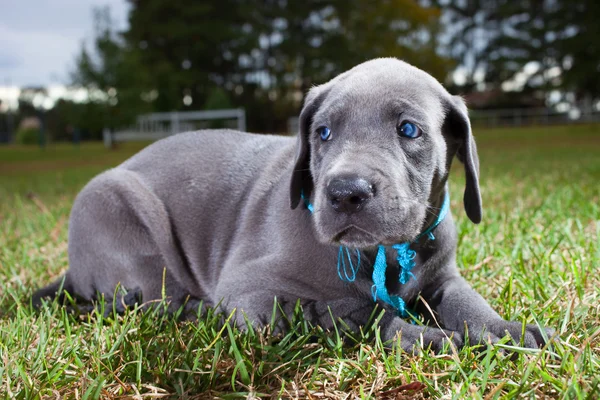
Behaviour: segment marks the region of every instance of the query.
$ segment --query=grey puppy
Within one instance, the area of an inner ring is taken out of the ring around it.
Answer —
[[[119,166],[94,178],[76,198],[69,220],[69,269],[65,277],[34,294],[33,304],[55,295],[59,288],[91,301],[100,293],[111,299],[117,285],[140,292],[144,302],[167,296],[173,307],[200,300],[229,312],[235,308],[240,326],[247,320],[259,326],[270,320],[275,297],[284,313],[291,314],[298,299],[302,305],[305,317],[327,329],[333,327],[332,315],[345,321],[352,330],[366,324],[376,304],[387,310],[378,322],[385,341],[401,335],[401,347],[412,352],[420,344],[440,351],[446,339],[461,347],[467,331],[470,343],[496,341],[507,334],[531,348],[545,344],[544,334],[535,326],[527,325],[522,336],[522,323],[503,320],[459,275],[455,261],[457,241],[456,229],[450,213],[436,226],[448,189],[446,183],[454,155],[465,165],[466,181],[464,204],[468,217],[476,224],[482,219],[478,157],[463,99],[451,96],[432,76],[402,61],[388,58],[368,61],[309,91],[300,118],[297,139],[221,130],[184,133],[154,143]],[[397,279],[403,270],[390,247],[383,247],[384,281],[378,285],[371,279],[380,247],[409,242],[415,262],[403,284]],[[382,292],[401,300],[409,307],[426,314],[443,328],[415,325],[398,316],[399,308],[386,302]],[[415,239],[431,226],[434,236]]]

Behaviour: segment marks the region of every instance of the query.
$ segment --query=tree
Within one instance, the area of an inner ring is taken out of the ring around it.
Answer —
[[[471,90],[474,86],[474,74],[478,69],[481,73],[481,81],[492,87],[500,88],[506,82],[514,82],[513,90],[543,98],[555,90],[575,93],[577,98],[600,98],[600,82],[597,78],[600,68],[600,46],[594,38],[600,37],[600,27],[597,22],[600,15],[600,3],[592,0],[526,0],[517,2],[506,0],[489,1],[483,0],[437,0],[436,5],[445,7],[445,18],[446,52],[457,59],[468,73],[462,90]]]
[[[499,1],[477,0],[434,0],[433,4],[440,9],[441,15],[439,26],[438,37],[440,41],[440,53],[456,61],[463,81],[451,86],[457,86],[458,91],[469,92],[474,90],[482,83],[488,68],[487,52],[489,44],[499,33],[501,22],[497,12]]]
[[[249,50],[248,43],[255,43],[256,39],[251,32],[245,32],[246,19],[251,16],[252,10],[246,6],[245,1],[233,0],[221,0],[217,2],[192,2],[177,0],[130,0],[132,7],[129,20],[130,28],[124,35],[128,48],[137,55],[142,66],[152,78],[152,85],[157,96],[155,107],[157,111],[181,110],[187,108],[182,99],[187,95],[191,97],[193,107],[198,108],[203,105],[212,87],[223,86],[232,79],[232,74],[239,71],[238,55]]]
[[[368,59],[379,57],[398,57],[415,64],[442,80],[452,65],[451,61],[438,55],[436,51],[436,36],[429,31],[437,25],[438,9],[423,7],[413,0],[387,0],[375,2],[364,0],[336,0],[324,1],[314,0],[300,2],[271,1],[264,4],[256,24],[259,30],[260,45],[253,50],[253,57],[245,57],[250,60],[255,71],[259,71],[266,91],[279,102],[283,99],[295,100],[294,107],[298,106],[298,92],[305,93],[313,84],[325,82],[334,76]]]
[[[556,47],[558,62],[561,69],[561,85],[564,89],[573,91],[578,99],[600,99],[600,45],[599,41],[600,35],[600,25],[598,21],[600,17],[600,3],[593,0],[584,0],[568,2],[563,0],[559,2],[560,6],[554,15],[556,19],[558,42]]]
[[[81,112],[94,109],[101,114],[104,127],[113,127],[131,124],[139,114],[151,111],[153,98],[149,94],[153,87],[151,79],[147,69],[143,66],[138,58],[138,54],[127,47],[120,34],[114,31],[114,23],[110,15],[110,9],[106,7],[94,9],[94,23],[95,31],[93,44],[91,52],[84,44],[76,61],[76,68],[72,74],[72,81],[74,85],[81,86],[87,89],[88,97],[87,102],[89,107],[81,108]],[[97,138],[101,133],[96,126],[79,126],[83,129],[92,129]],[[79,120],[85,125],[85,120]]]
[[[131,0],[130,29],[124,35],[127,48],[136,55],[152,80],[157,99],[154,104],[157,111],[165,111],[204,107],[215,87],[223,89],[232,103],[247,108],[248,126],[254,130],[272,131],[285,129],[286,117],[296,114],[304,93],[314,84],[321,83],[367,59],[384,56],[396,56],[413,63],[443,80],[453,62],[436,54],[436,35],[431,33],[437,25],[438,9],[421,7],[415,0],[386,0],[375,2],[364,0],[308,0],[299,2],[286,0],[225,0],[210,3],[190,2],[179,0]],[[186,105],[182,100],[187,97],[192,99],[192,104]]]

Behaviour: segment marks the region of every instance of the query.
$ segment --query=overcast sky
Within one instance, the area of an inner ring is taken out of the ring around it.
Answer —
[[[0,0],[0,86],[14,85],[19,86],[40,86],[68,84],[70,71],[74,69],[74,60],[81,47],[83,41],[90,43],[93,37],[92,11],[94,7],[106,5],[110,7],[112,16],[120,29],[127,26],[128,5],[125,0]]]

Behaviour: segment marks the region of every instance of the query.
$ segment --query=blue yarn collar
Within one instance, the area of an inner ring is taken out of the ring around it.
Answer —
[[[415,279],[414,275],[411,271],[415,265],[416,252],[410,248],[411,244],[416,243],[422,238],[426,237],[431,240],[436,240],[433,231],[445,218],[449,210],[450,202],[448,193],[446,191],[441,210],[433,224],[420,234],[416,238],[413,242],[406,242],[392,245],[391,248],[397,252],[397,260],[399,267],[399,282],[404,285],[411,278]],[[373,268],[372,281],[373,279],[372,293],[374,301],[378,299],[393,307],[399,315],[405,318],[409,317],[404,300],[400,296],[389,294],[386,285],[386,276],[387,264],[386,249],[384,245],[379,245]],[[342,281],[349,282],[353,282],[356,278],[357,273],[360,266],[360,250],[356,249],[351,250],[356,254],[354,262],[350,249],[345,246],[340,246],[338,254],[337,269],[338,276]],[[314,207],[301,193],[302,198],[311,215],[314,211]]]

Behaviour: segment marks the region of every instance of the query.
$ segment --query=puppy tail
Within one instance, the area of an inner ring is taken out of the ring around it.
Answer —
[[[69,282],[68,276],[66,274],[61,277],[49,285],[37,290],[31,297],[31,304],[35,309],[39,309],[42,305],[44,300],[51,301],[56,298],[62,299],[64,296],[64,292],[72,292],[72,288]]]

